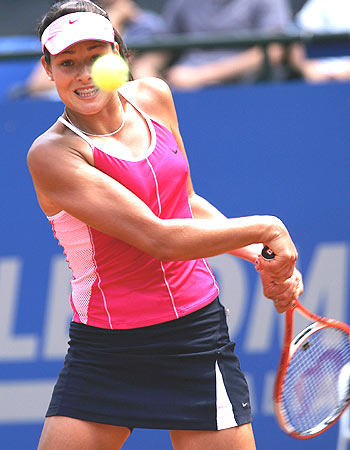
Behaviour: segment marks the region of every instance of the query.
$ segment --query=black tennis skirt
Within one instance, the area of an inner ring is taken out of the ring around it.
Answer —
[[[70,328],[69,350],[66,356],[64,366],[59,375],[46,416],[60,415],[99,423],[137,428],[209,430],[224,429],[251,422],[251,411],[247,384],[234,351],[235,344],[229,340],[224,308],[217,299],[204,308],[178,319],[160,324],[135,329],[119,330],[102,329],[72,322]]]

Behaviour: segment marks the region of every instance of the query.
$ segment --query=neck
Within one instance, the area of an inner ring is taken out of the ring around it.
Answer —
[[[86,127],[83,126],[81,127],[77,125],[77,121],[75,117],[74,118],[74,114],[72,118],[71,112],[68,113],[66,108],[64,112],[65,116],[69,123],[75,127],[80,131],[85,134],[89,136],[96,137],[106,137],[114,135],[121,131],[124,126],[126,120],[125,113],[118,94],[117,93],[118,105],[118,109],[120,113],[120,119],[117,123],[119,124],[118,128],[114,129],[111,131],[106,130],[106,132],[102,134],[99,134],[91,132],[86,130]]]

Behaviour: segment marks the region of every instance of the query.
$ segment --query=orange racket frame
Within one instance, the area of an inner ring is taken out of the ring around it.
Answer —
[[[344,401],[339,410],[335,411],[334,415],[328,418],[317,428],[313,432],[302,434],[297,432],[289,426],[287,421],[284,416],[282,408],[282,394],[283,386],[289,363],[294,354],[297,350],[310,335],[323,328],[331,327],[340,329],[346,333],[350,340],[350,326],[344,322],[320,316],[311,312],[303,305],[296,301],[295,307],[285,312],[285,329],[282,350],[275,380],[273,396],[275,415],[280,426],[283,431],[292,436],[299,439],[309,439],[322,433],[332,426],[340,417],[350,403],[350,394]],[[303,330],[293,339],[293,319],[295,310],[313,323]],[[264,246],[262,253],[263,259],[272,259],[276,256],[268,246]]]
[[[322,328],[333,327],[340,329],[350,336],[350,326],[340,321],[319,316],[313,313],[297,301],[295,308],[288,310],[285,314],[285,329],[283,345],[278,368],[275,380],[273,397],[274,401],[275,415],[280,426],[287,434],[299,439],[307,439],[318,435],[330,428],[340,417],[350,402],[350,398],[346,403],[342,409],[333,419],[329,421],[328,425],[318,431],[308,435],[302,435],[293,430],[289,427],[285,418],[284,418],[281,406],[282,402],[282,390],[285,376],[288,368],[289,362],[296,351],[307,337]],[[314,323],[309,325],[294,338],[294,341],[298,341],[298,346],[293,348],[292,344],[293,340],[293,316],[295,310]]]

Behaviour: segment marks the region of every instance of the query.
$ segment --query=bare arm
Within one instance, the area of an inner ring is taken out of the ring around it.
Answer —
[[[276,283],[273,273],[271,275],[269,266],[267,263],[263,269],[259,270],[260,276],[265,297],[275,300],[275,307],[278,312],[282,313],[289,309],[303,291],[303,284],[302,277],[299,271],[295,269],[293,275],[288,279],[281,283]],[[191,208],[195,217],[211,218],[224,217],[216,208],[204,199],[194,193],[190,199]],[[259,268],[261,258],[262,244],[251,244],[251,245],[228,252],[229,254],[240,257],[253,263],[259,262],[258,266]]]
[[[255,47],[250,49],[242,51],[236,55],[224,59],[199,66],[186,66],[178,65],[170,68],[167,74],[167,79],[173,87],[181,89],[192,89],[215,84],[242,76],[247,72],[254,72],[259,70],[263,62],[263,53],[261,49]]]
[[[177,260],[197,258],[216,255],[253,242],[270,241],[280,234],[287,234],[283,226],[277,219],[263,216],[258,216],[235,219],[194,219],[177,219],[161,220],[137,197],[122,185],[86,162],[78,153],[71,149],[55,147],[55,164],[52,164],[53,151],[45,145],[36,144],[28,155],[28,164],[37,190],[49,198],[60,209],[65,211],[96,229],[122,240],[160,259],[172,259]]]
[[[189,198],[192,212],[195,218],[216,219],[220,218],[224,219],[225,217],[220,211],[206,200],[198,195],[193,191]],[[261,253],[263,246],[262,244],[252,244],[245,247],[232,250],[227,252],[232,255],[237,256],[250,262],[254,263],[258,257]]]

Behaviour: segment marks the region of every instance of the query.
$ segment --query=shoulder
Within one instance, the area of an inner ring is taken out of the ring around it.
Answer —
[[[165,125],[170,125],[170,123],[174,118],[175,110],[174,103],[171,91],[166,82],[158,78],[150,77],[145,77],[128,83],[120,89],[121,95],[125,94],[126,98],[134,102],[147,114],[152,118],[158,121],[158,120]]]
[[[52,130],[51,128],[34,140],[27,154],[27,162],[29,169],[33,169],[42,161],[47,159],[50,155],[51,150],[54,146],[58,146],[61,140],[59,135]]]
[[[85,153],[88,154],[87,149],[88,144],[83,141],[77,136],[68,134],[63,125],[59,123],[56,123],[44,133],[34,140],[27,154],[27,164],[32,175],[37,174],[43,175],[44,173],[48,174],[53,168],[57,168],[63,162],[71,155],[79,156],[85,159]],[[55,164],[51,164],[54,160]]]
[[[172,95],[169,87],[165,81],[159,78],[151,77],[145,77],[127,83],[119,90],[122,94],[124,93],[135,100],[142,101],[147,107],[147,102],[151,102],[155,100],[160,101],[166,101],[171,99]]]

